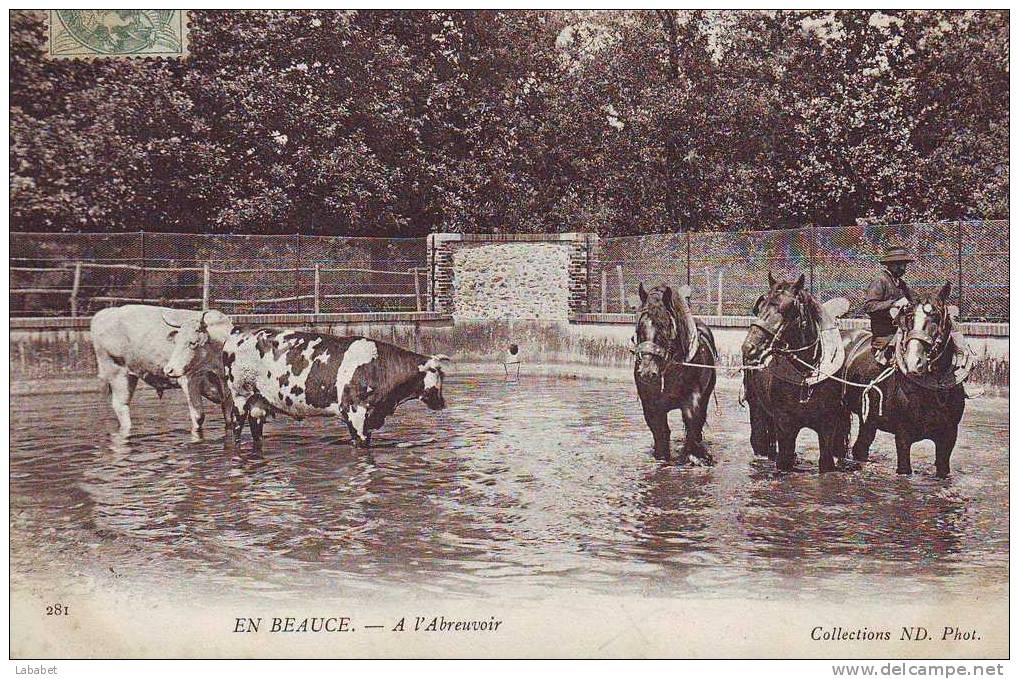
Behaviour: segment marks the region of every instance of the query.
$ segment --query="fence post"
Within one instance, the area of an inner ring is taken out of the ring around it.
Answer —
[[[210,265],[208,261],[203,264],[203,276],[202,299],[202,311],[209,309],[210,295]]]
[[[960,316],[962,315],[963,295],[963,277],[962,273],[963,263],[963,223],[961,220],[957,222],[957,303],[960,310]]]
[[[296,235],[296,259],[294,262],[294,295],[296,298],[297,310],[298,314],[302,312],[301,288],[301,275],[304,271],[300,268],[302,263],[301,240],[301,235],[299,231]]]
[[[690,239],[690,234],[689,230],[685,230],[686,252],[686,284],[691,285],[691,262]]]
[[[144,230],[140,230],[140,279],[141,277],[140,283],[142,303],[147,302],[147,282],[146,259],[146,247],[145,234]]]
[[[627,288],[623,281],[623,264],[615,264],[615,279],[620,285],[620,313],[627,313]]]
[[[314,270],[314,315],[319,315],[320,311],[320,263],[315,263]]]
[[[415,305],[418,312],[422,311],[422,304],[419,274],[419,269],[415,266],[412,270],[413,272],[415,295]]]
[[[723,316],[723,270],[720,266],[717,273],[717,307],[716,316]]]
[[[817,254],[817,239],[818,233],[816,224],[812,223],[810,227],[809,267],[809,290],[812,295],[815,294],[815,262]]]
[[[607,313],[607,297],[608,293],[607,286],[607,270],[602,266],[601,273],[601,313]]]
[[[70,301],[71,317],[77,317],[78,313],[78,294],[80,286],[81,274],[82,266],[80,261],[75,262],[74,274]]]

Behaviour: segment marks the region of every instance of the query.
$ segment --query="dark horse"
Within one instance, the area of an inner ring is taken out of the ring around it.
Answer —
[[[936,295],[928,295],[916,303],[905,306],[897,317],[899,341],[894,346],[894,371],[874,389],[845,386],[844,404],[861,417],[860,430],[852,449],[853,459],[863,461],[868,460],[869,450],[878,429],[895,435],[898,474],[912,474],[911,447],[917,440],[930,439],[935,443],[935,461],[937,477],[949,476],[951,455],[955,445],[965,406],[965,393],[962,384],[956,382],[954,370],[954,347],[950,334],[952,326],[947,302],[952,284],[947,281]],[[848,351],[844,376],[849,381],[868,385],[887,369],[875,361],[869,341],[871,335],[867,334]],[[863,419],[864,391],[867,391],[867,418]]]
[[[757,370],[745,370],[744,382],[751,423],[751,444],[754,454],[776,460],[778,470],[791,471],[795,462],[795,445],[800,429],[809,428],[817,433],[820,447],[819,472],[835,470],[835,458],[844,458],[847,452],[851,415],[842,403],[842,385],[820,374],[826,350],[845,349],[840,337],[822,337],[824,323],[834,323],[833,317],[845,312],[845,307],[829,313],[805,290],[803,274],[794,282],[784,280],[776,281],[768,272],[769,291],[759,299],[754,308],[755,316],[742,347],[743,362],[747,365],[765,365]]]
[[[639,289],[641,305],[636,324],[634,377],[644,416],[654,438],[654,458],[667,461],[671,459],[668,412],[680,408],[687,435],[678,461],[686,462],[691,454],[705,460],[710,460],[702,442],[702,432],[706,420],[708,403],[715,386],[715,369],[683,365],[687,363],[715,365],[717,356],[713,334],[705,324],[695,319],[689,307],[684,290],[677,294],[669,286],[658,286],[646,292],[641,282]]]

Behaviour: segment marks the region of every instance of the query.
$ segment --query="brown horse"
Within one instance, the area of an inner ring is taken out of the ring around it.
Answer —
[[[641,305],[636,324],[634,377],[644,416],[654,438],[654,458],[666,461],[671,460],[670,431],[667,413],[680,408],[687,435],[678,462],[685,463],[691,454],[705,460],[711,460],[703,445],[702,434],[707,415],[708,402],[715,387],[716,377],[714,369],[683,364],[715,365],[717,353],[713,335],[707,326],[694,318],[686,299],[688,288],[677,293],[667,286],[658,286],[647,292],[641,282],[639,289]]]
[[[759,299],[754,308],[756,314],[742,347],[744,364],[764,366],[759,369],[745,371],[744,381],[751,422],[751,445],[755,455],[775,459],[778,470],[787,471],[794,467],[796,440],[801,429],[808,428],[817,432],[820,446],[819,472],[835,471],[835,459],[846,457],[850,424],[850,412],[842,405],[842,385],[831,379],[817,378],[823,359],[822,324],[826,316],[824,309],[804,288],[803,274],[794,282],[783,280],[777,281],[768,273],[769,291]]]
[[[898,474],[912,474],[911,447],[917,441],[930,438],[935,444],[936,476],[944,478],[950,474],[950,458],[957,439],[958,429],[965,407],[964,387],[955,381],[950,313],[947,303],[952,285],[947,281],[936,295],[928,295],[916,303],[905,306],[897,317],[899,341],[895,344],[894,371],[874,389],[846,386],[843,400],[846,406],[861,417],[860,430],[852,449],[853,459],[863,461],[868,459],[870,447],[878,429],[895,435]],[[845,380],[860,384],[869,384],[887,369],[874,359],[869,340],[871,335],[867,334],[847,352]],[[863,418],[865,390],[867,418]]]

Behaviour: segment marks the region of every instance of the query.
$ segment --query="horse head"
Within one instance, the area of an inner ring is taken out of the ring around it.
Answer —
[[[776,280],[769,270],[768,277],[769,290],[757,300],[753,308],[754,318],[742,347],[743,363],[752,364],[765,361],[776,351],[796,353],[812,347],[811,335],[816,342],[816,331],[818,315],[817,303],[805,290],[805,277],[802,273],[794,282],[784,279]]]
[[[952,309],[947,303],[951,290],[951,282],[947,281],[935,295],[928,294],[915,303],[908,304],[901,309],[896,318],[900,334],[900,339],[896,348],[896,365],[905,374],[920,375],[940,369],[951,356],[949,349]]]
[[[688,305],[689,287],[683,286],[678,292],[666,285],[659,285],[647,291],[641,282],[638,289],[641,305],[637,320],[633,352],[636,358],[635,372],[638,379],[645,382],[657,382],[662,386],[667,365],[671,362],[691,361],[697,350],[697,331],[693,315]]]

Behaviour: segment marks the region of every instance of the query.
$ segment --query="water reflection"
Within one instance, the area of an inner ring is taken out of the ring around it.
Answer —
[[[928,589],[965,591],[971,582],[1005,581],[1007,574],[1007,463],[993,441],[1008,416],[1002,411],[967,413],[952,480],[940,481],[927,474],[931,456],[917,455],[919,473],[910,479],[894,475],[894,446],[879,437],[872,463],[855,472],[817,476],[814,437],[800,437],[800,473],[778,474],[770,462],[750,456],[746,418],[723,383],[720,415],[713,413],[705,437],[718,464],[712,467],[664,466],[650,459],[650,439],[630,385],[527,378],[518,384],[460,378],[447,384],[449,409],[436,414],[410,403],[388,422],[371,457],[351,449],[336,421],[270,422],[261,451],[223,441],[216,431],[207,441],[189,443],[180,401],[138,397],[136,435],[127,440],[80,430],[113,424],[98,396],[78,395],[54,411],[51,397],[18,399],[11,443],[12,550],[15,568],[27,573],[45,549],[165,578],[190,573],[234,587],[286,593],[325,586],[372,588],[386,582],[471,594],[505,586],[516,592],[563,586],[601,592],[656,591],[712,596],[762,594],[787,586],[799,596],[873,594],[874,577],[911,593]],[[682,427],[676,426],[675,445],[681,445]]]

